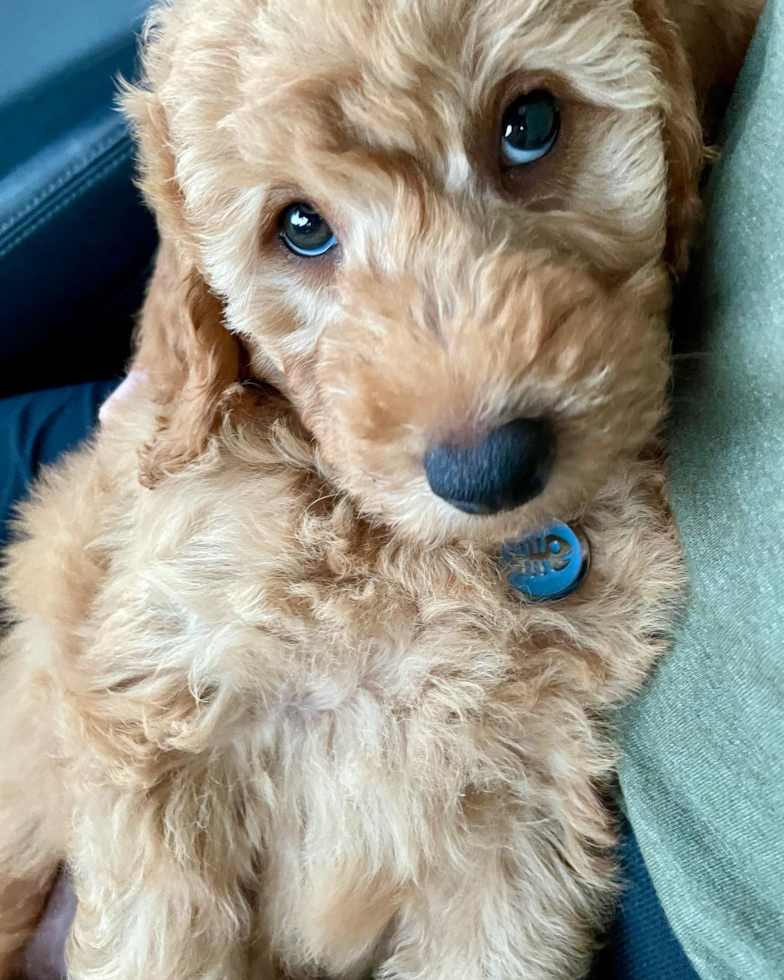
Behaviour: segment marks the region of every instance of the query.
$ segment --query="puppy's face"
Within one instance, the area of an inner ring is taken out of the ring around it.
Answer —
[[[500,540],[549,517],[568,517],[624,459],[638,453],[661,421],[667,373],[668,262],[682,248],[673,208],[691,209],[696,148],[692,93],[676,108],[659,37],[639,8],[626,0],[372,0],[188,0],[168,11],[147,59],[151,93],[137,94],[132,110],[141,124],[147,190],[163,227],[223,303],[225,322],[247,349],[254,376],[271,381],[287,395],[314,436],[333,480],[370,514],[427,538],[463,536]],[[677,111],[689,119],[679,157],[678,141]]]

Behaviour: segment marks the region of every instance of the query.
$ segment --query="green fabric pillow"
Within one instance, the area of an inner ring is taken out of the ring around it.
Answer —
[[[698,353],[679,358],[671,434],[672,499],[687,558],[692,589],[689,607],[673,653],[662,665],[643,697],[623,710],[621,729],[625,754],[619,773],[625,806],[662,904],[679,940],[703,980],[782,980],[784,965],[784,0],[769,0],[730,110],[722,159],[710,177],[705,250],[692,280]]]

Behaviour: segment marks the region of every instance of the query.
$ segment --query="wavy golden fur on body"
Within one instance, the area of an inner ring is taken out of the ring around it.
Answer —
[[[606,730],[610,710],[636,690],[663,649],[683,576],[655,437],[665,410],[669,279],[685,268],[703,149],[699,113],[724,96],[703,48],[740,63],[758,4],[688,0],[458,0],[178,0],[154,14],[146,41],[146,85],[126,94],[141,146],[142,185],[159,221],[164,242],[141,322],[132,386],[109,406],[96,438],[43,477],[22,513],[7,563],[5,595],[10,612],[0,686],[0,978],[9,977],[59,862],[72,868],[79,905],[69,944],[69,973],[80,980],[266,980],[277,976],[435,980],[562,980],[584,976],[614,891],[613,822],[605,801],[616,753]],[[479,518],[459,513],[428,490],[421,457],[430,441],[456,431],[478,435],[514,416],[544,414],[558,433],[558,460],[542,495],[507,515]],[[498,546],[552,516],[579,521],[593,545],[593,569],[580,592],[551,607],[527,603],[509,589],[497,568]],[[546,85],[562,101],[564,126],[556,150],[523,174],[501,172],[496,155],[499,112],[514,94]],[[274,229],[284,203],[313,200],[338,232],[340,253],[308,264],[284,251]]]

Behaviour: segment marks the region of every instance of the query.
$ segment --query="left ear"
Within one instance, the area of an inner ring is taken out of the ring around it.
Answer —
[[[657,67],[667,90],[663,130],[668,170],[668,227],[666,257],[676,278],[684,273],[688,265],[690,246],[700,209],[699,180],[705,159],[705,141],[713,139],[740,69],[757,20],[764,6],[763,0],[634,0],[634,6],[653,43]]]
[[[716,137],[758,21],[766,4],[766,0],[666,0],[672,21],[677,24],[692,72],[697,107],[707,139],[712,141]]]

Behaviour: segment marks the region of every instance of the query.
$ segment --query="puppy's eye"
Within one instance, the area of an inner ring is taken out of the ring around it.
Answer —
[[[297,202],[286,207],[279,216],[279,233],[286,245],[298,255],[310,257],[321,255],[325,253],[337,244],[337,239],[329,225],[320,214],[307,203]]]
[[[542,157],[550,151],[557,140],[560,123],[560,112],[554,96],[546,90],[536,90],[518,98],[509,105],[505,111],[502,119],[500,152],[503,164],[507,166],[516,166],[530,163]]]

